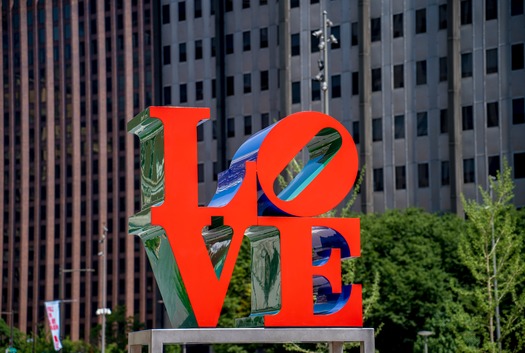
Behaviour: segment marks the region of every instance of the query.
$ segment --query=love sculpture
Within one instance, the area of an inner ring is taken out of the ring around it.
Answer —
[[[140,138],[141,199],[143,210],[129,218],[130,233],[140,236],[145,248],[172,325],[177,328],[216,327],[244,236],[249,237],[251,248],[251,316],[237,320],[236,326],[262,326],[269,327],[300,326],[305,327],[362,326],[362,291],[360,285],[341,285],[341,259],[360,256],[360,219],[315,217],[336,207],[349,192],[354,183],[358,167],[356,146],[344,126],[330,116],[315,112],[304,112],[292,114],[252,136],[237,151],[228,170],[219,174],[217,192],[207,207],[198,205],[197,126],[209,117],[209,108],[150,107],[128,122],[128,130]],[[306,145],[310,155],[309,161],[289,185],[277,194],[273,184],[289,163]]]

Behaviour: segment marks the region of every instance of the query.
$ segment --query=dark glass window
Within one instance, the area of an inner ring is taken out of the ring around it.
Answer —
[[[440,133],[448,133],[448,110],[446,109],[441,109],[440,112]]]
[[[500,156],[498,155],[494,156],[488,156],[488,175],[496,177],[497,176],[497,172],[500,171]]]
[[[512,118],[513,124],[521,124],[525,123],[525,99],[523,98],[512,99]]]
[[[383,168],[376,168],[374,169],[373,170],[373,177],[374,191],[379,192],[383,191],[384,189],[384,183]]]
[[[260,31],[260,48],[267,48],[268,46],[268,28],[261,28]]]
[[[233,0],[225,0],[225,10],[226,12],[230,12],[233,11]]]
[[[487,74],[496,73],[498,72],[498,52],[497,48],[493,48],[495,49],[490,49],[486,50],[486,72]]]
[[[251,40],[250,31],[246,31],[244,32],[243,33],[243,51],[247,51],[251,50]]]
[[[262,114],[261,115],[261,128],[265,128],[269,126],[269,115],[268,113],[264,113]]]
[[[439,60],[439,81],[442,82],[447,80],[448,72],[448,66],[447,57],[440,57]]]
[[[251,93],[251,74],[249,73],[243,75],[243,92],[246,93]]]
[[[465,25],[473,23],[472,22],[472,0],[461,0],[460,9],[461,25]]]
[[[487,127],[497,127],[499,124],[499,107],[498,102],[491,102],[486,104],[486,109],[487,123]]]
[[[419,85],[423,85],[427,83],[427,65],[426,60],[421,60],[423,61],[417,61],[416,64],[416,84]]]
[[[331,78],[331,97],[333,98],[337,98],[341,97],[341,76],[339,75],[333,75]]]
[[[485,17],[487,21],[490,20],[497,19],[498,13],[498,1],[496,0],[485,0]]]
[[[202,17],[202,0],[194,0],[194,18],[198,18]],[[214,4],[210,5],[213,6],[213,5]]]
[[[516,70],[523,69],[524,67],[524,45],[525,44],[521,43],[520,44],[516,44],[512,45],[511,50],[511,66],[512,70]]]
[[[167,105],[171,105],[171,86],[164,86],[163,89],[164,104]]]
[[[372,18],[371,21],[371,42],[380,41],[381,39],[381,18]]]
[[[225,36],[225,40],[226,54],[230,54],[234,53],[234,41],[233,34],[228,34]]]
[[[299,7],[300,1],[298,0],[290,0],[290,7],[293,8]]]
[[[300,38],[299,34],[292,34],[291,37],[291,55],[294,56],[300,55]]]
[[[163,47],[163,64],[165,65],[167,65],[171,64],[171,46],[169,45]]]
[[[311,53],[318,52],[319,52],[319,42],[320,44],[319,36],[314,35],[314,33],[317,31],[311,31],[310,42]]]
[[[187,84],[180,84],[179,89],[180,99],[180,103],[186,103],[187,101]]]
[[[234,95],[234,77],[232,76],[228,76],[226,79],[226,92],[227,96],[230,96]]]
[[[399,37],[403,37],[403,13],[398,13],[400,14],[394,14],[393,17],[393,37],[395,38]]]
[[[446,29],[447,27],[447,4],[443,4],[439,6],[439,10],[438,26],[439,30]]]
[[[203,49],[202,40],[198,40],[196,41],[195,42],[195,60],[202,59],[203,55]]]
[[[428,163],[422,163],[418,164],[418,187],[420,188],[424,188],[429,187],[429,167]]]
[[[187,56],[186,43],[180,43],[179,46],[179,62],[184,62],[187,60]]]
[[[473,107],[471,106],[465,106],[463,107],[462,108],[462,126],[463,130],[471,130],[474,128],[473,124]]]
[[[472,53],[463,53],[461,56],[461,74],[463,78],[472,76]]]
[[[168,4],[166,4],[162,6],[162,23],[165,24],[169,24],[170,22],[170,5]]]
[[[525,178],[525,152],[521,152],[523,153],[515,153],[514,156],[514,166],[513,164],[514,170],[514,178],[517,179]]]
[[[372,92],[379,91],[381,90],[381,68],[375,68],[377,69],[372,69],[371,77],[372,79]]]
[[[475,162],[473,158],[468,158],[470,159],[464,159],[463,162],[464,183],[474,183],[475,181]]]
[[[383,136],[382,127],[382,119],[380,118],[376,118],[372,120],[372,139],[374,142],[378,141],[382,141],[382,134]]]
[[[198,182],[200,183],[204,182],[204,164],[200,163],[198,165]]]
[[[400,88],[404,87],[404,68],[403,64],[398,64],[400,65],[394,65],[393,70],[394,76],[393,85],[394,83],[394,88]]]
[[[236,136],[235,135],[235,122],[234,118],[228,118],[227,121],[227,136],[228,138]]]
[[[357,72],[352,72],[352,95],[358,95],[359,93],[359,73]]]
[[[301,101],[301,86],[300,82],[292,82],[292,102],[293,104],[300,103]]]
[[[250,7],[250,0],[243,0],[242,3],[242,9],[246,9]]]
[[[425,33],[426,31],[426,9],[418,9],[420,10],[416,10],[416,15],[415,32],[416,34]]]
[[[204,140],[204,126],[205,125],[201,124],[197,126],[197,139],[199,142]]]
[[[211,56],[214,57],[216,56],[216,50],[215,37],[211,37],[213,38],[210,38],[210,44],[211,52]]]
[[[442,186],[449,185],[450,183],[450,166],[449,161],[442,161],[441,164],[441,184]]]
[[[351,45],[354,46],[358,45],[358,24],[357,22],[353,22],[351,25]]]
[[[395,169],[395,186],[396,190],[399,190],[406,189],[406,167],[404,166],[396,166]]]
[[[312,85],[311,100],[314,101],[319,101],[321,98],[320,86],[320,82],[317,80],[312,80]]]
[[[178,4],[178,20],[181,21],[185,21],[186,19],[186,5],[185,1],[180,1]]]
[[[417,136],[427,136],[428,134],[428,125],[427,112],[420,112],[418,113],[417,114]]]
[[[331,45],[331,49],[336,49],[340,48],[340,37],[341,39],[340,32],[340,26],[332,26],[330,29],[330,34],[338,41],[336,42],[332,42]]]
[[[252,120],[251,116],[247,115],[249,116],[244,116],[244,135],[251,135],[252,133]]]
[[[352,122],[352,136],[355,143],[358,144],[360,140],[360,126],[359,121],[354,121],[356,122]]]
[[[203,83],[202,81],[198,81],[197,83],[196,81],[195,92],[196,100],[198,101],[203,100]]]
[[[394,138],[397,139],[401,139],[405,138],[405,119],[404,115],[398,115],[394,117]]]
[[[511,0],[511,14],[512,16],[521,15],[524,13],[524,1],[522,0]]]
[[[261,91],[268,90],[269,86],[269,73],[266,69],[266,71],[261,71],[260,74],[260,89]]]

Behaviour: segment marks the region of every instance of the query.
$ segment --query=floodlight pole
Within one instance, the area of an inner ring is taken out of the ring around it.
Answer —
[[[103,249],[97,254],[102,258],[102,267],[103,265],[102,274],[102,308],[97,309],[96,314],[102,316],[102,321],[101,344],[101,353],[105,353],[106,315],[111,314],[111,310],[107,308],[107,240],[107,234],[108,230],[104,224],[103,227],[103,233],[102,237],[99,241]]]

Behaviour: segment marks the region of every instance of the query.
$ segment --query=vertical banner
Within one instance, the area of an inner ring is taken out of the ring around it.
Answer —
[[[48,301],[50,302],[45,302],[46,310],[47,315],[52,335],[54,347],[56,351],[59,351],[62,347],[60,340],[60,312],[59,305],[60,301]]]

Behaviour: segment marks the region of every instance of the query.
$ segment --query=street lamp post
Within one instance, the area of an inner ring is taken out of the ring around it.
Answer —
[[[13,314],[16,312],[12,311],[8,311],[6,312],[1,312],[1,314],[5,315],[9,315],[10,319],[10,341],[9,346],[12,347],[13,347],[14,342],[13,339]]]
[[[424,337],[424,353],[428,353],[428,336],[434,335],[434,332],[430,331],[428,331],[422,330],[424,331],[419,331],[418,334],[419,335]]]
[[[102,250],[98,254],[102,259],[102,267],[103,265],[102,274],[102,308],[97,309],[96,314],[102,316],[102,321],[101,344],[101,353],[105,353],[105,342],[106,320],[106,315],[111,314],[111,310],[107,307],[107,301],[106,294],[107,290],[106,286],[107,266],[107,255],[106,257],[107,249],[107,244],[106,239],[108,230],[104,224],[102,237],[99,241],[100,246],[101,244]]]
[[[501,353],[502,349],[501,338],[500,315],[498,299],[498,293],[497,270],[496,247],[495,239],[494,218],[494,212],[493,205],[491,205],[491,220],[490,218],[491,226],[491,241],[493,256],[492,258],[493,262],[493,279],[494,291],[495,309],[496,331],[496,340],[498,344],[498,352]],[[495,176],[490,176],[491,181],[489,183],[490,195],[491,201],[493,204],[493,184],[495,181]]]
[[[329,115],[328,80],[329,71],[328,68],[328,46],[332,43],[337,44],[338,42],[334,35],[328,33],[329,28],[333,26],[333,23],[328,19],[326,11],[322,11],[322,28],[312,33],[313,36],[319,38],[318,48],[320,49],[322,58],[318,61],[318,65],[320,72],[316,75],[314,79],[320,82],[320,86],[322,93],[322,112]]]

